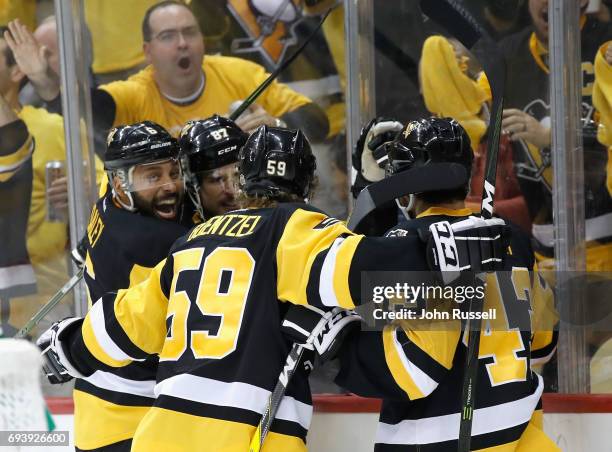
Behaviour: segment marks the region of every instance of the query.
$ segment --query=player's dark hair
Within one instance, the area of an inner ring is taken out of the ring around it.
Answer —
[[[237,197],[237,202],[240,208],[266,208],[275,207],[280,203],[305,203],[305,200],[297,195],[284,192],[280,192],[273,197],[265,195],[249,195],[241,191]],[[316,191],[318,184],[318,179],[315,175],[314,179],[311,183],[311,187],[310,196],[312,197]]]
[[[145,13],[142,23],[142,36],[144,42],[150,42],[153,37],[150,25],[150,18],[153,13],[157,10],[168,6],[175,5],[183,7],[192,12],[191,8],[188,5],[181,1],[171,0],[165,0],[151,6]]]

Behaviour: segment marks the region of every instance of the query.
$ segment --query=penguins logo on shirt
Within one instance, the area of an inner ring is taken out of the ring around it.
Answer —
[[[232,53],[237,55],[242,54],[259,52],[271,67],[276,68],[283,60],[288,48],[297,43],[295,28],[303,19],[298,0],[228,0],[228,9],[248,36],[247,38],[238,38],[233,41],[231,47]]]

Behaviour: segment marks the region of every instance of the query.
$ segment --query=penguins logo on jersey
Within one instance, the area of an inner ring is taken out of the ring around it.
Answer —
[[[232,42],[231,49],[232,54],[241,54],[258,52],[272,68],[276,68],[283,60],[287,49],[297,43],[295,28],[303,19],[300,7],[300,2],[296,0],[228,0],[228,8],[249,38],[237,38]]]

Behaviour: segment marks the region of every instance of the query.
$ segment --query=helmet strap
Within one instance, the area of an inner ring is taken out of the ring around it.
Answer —
[[[415,197],[414,194],[410,194],[409,197],[409,202],[408,206],[405,207],[401,205],[399,198],[396,198],[395,201],[399,209],[402,214],[407,220],[411,220],[410,210],[413,208],[414,202]]]
[[[200,185],[197,180],[197,176],[193,176],[191,179],[195,182],[187,184],[189,185],[187,191],[188,195],[191,200],[196,208],[196,209],[202,220],[206,220],[204,213],[201,200],[200,193]]]
[[[130,192],[125,192],[125,194],[129,200],[129,204],[125,204],[117,194],[113,188],[113,193],[115,196],[116,201],[120,204],[122,208],[131,212],[135,212],[138,210],[135,206],[133,198]]]

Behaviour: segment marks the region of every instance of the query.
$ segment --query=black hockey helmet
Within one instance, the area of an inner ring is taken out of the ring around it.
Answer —
[[[239,151],[246,141],[248,135],[230,119],[215,115],[206,119],[187,122],[180,133],[179,142],[181,153],[181,163],[184,172],[187,176],[215,169],[233,163],[237,162]]]
[[[250,195],[265,195],[273,198],[282,193],[296,195],[302,198],[307,198],[310,193],[316,167],[316,159],[312,152],[310,144],[304,134],[299,130],[271,127],[263,125],[253,132],[240,152],[239,157],[240,184],[243,191]]]
[[[121,126],[112,129],[109,133],[107,139],[107,148],[104,159],[104,168],[108,171],[115,171],[128,168],[137,165],[168,159],[174,159],[178,157],[179,148],[176,140],[161,126],[151,121],[145,121],[136,124]]]
[[[463,128],[455,119],[432,117],[409,122],[388,146],[388,162],[387,173],[394,174],[413,168],[422,168],[439,163],[457,163],[463,165],[470,175],[473,159],[473,154],[469,136]]]
[[[248,135],[230,119],[215,115],[206,119],[190,121],[185,124],[179,136],[180,156],[180,162],[185,181],[188,194],[203,219],[205,214],[202,200],[200,196],[200,188],[204,177],[206,173],[237,162],[239,152],[247,139]]]

